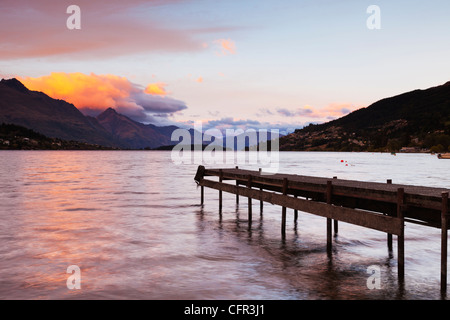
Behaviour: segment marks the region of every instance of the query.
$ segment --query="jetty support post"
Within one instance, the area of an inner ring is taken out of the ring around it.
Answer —
[[[398,260],[398,278],[403,281],[404,278],[404,262],[405,264],[404,255],[404,211],[403,213],[404,207],[404,188],[397,188],[397,217],[401,222],[401,228],[399,234],[397,238]]]
[[[296,209],[294,209],[294,221],[296,222],[298,219],[298,210]],[[296,195],[293,196],[296,198],[298,198],[298,196]]]
[[[283,206],[282,209],[282,223],[281,228],[282,236],[284,239],[286,232],[286,207]],[[283,195],[287,196],[288,184],[288,179],[284,177],[283,182],[282,191]]]
[[[205,172],[205,167],[201,165],[198,168],[195,176],[194,179],[198,185],[203,180]],[[201,186],[201,205],[205,204],[204,203],[204,186]]]
[[[236,178],[236,204],[239,204],[239,182]],[[239,169],[238,165],[237,167],[236,165],[235,169]]]
[[[387,241],[388,251],[391,252],[392,252],[393,248],[393,235],[391,233],[387,233]],[[392,179],[388,179],[387,182],[387,184],[392,184]]]
[[[260,214],[262,217],[263,209],[263,203],[262,196],[261,194],[260,205]],[[260,188],[261,193],[262,195],[263,188]]]
[[[201,186],[201,205],[205,204],[204,203],[204,186]]]
[[[222,190],[219,190],[219,213],[223,212],[222,211],[222,201],[223,197]],[[219,171],[219,182],[222,183],[223,181],[223,171],[221,168]]]
[[[334,219],[333,224],[334,222],[334,232],[336,236],[338,233],[338,220]],[[337,179],[337,176],[333,176],[333,179]]]
[[[262,194],[263,189],[261,186],[260,191],[261,191],[260,206],[260,216],[262,216],[263,209],[263,205]],[[259,175],[263,174],[262,173],[262,168],[259,168]]]
[[[261,186],[260,191],[261,191],[260,206],[260,216],[262,216],[263,209],[263,205],[262,194],[263,189]],[[262,168],[259,168],[259,175],[263,174],[262,173]]]
[[[448,234],[448,199],[449,195],[448,192],[442,192],[442,200],[441,223],[441,294],[445,294],[447,290],[447,256]]]
[[[332,219],[330,218],[326,218],[327,220],[327,251],[330,253],[332,249]],[[332,181],[330,180],[327,181],[326,196],[326,201],[328,205],[331,205],[332,189]]]
[[[252,198],[250,197],[248,197],[248,218],[249,224],[252,220]],[[248,175],[247,188],[251,189],[252,185],[252,176],[250,175]]]

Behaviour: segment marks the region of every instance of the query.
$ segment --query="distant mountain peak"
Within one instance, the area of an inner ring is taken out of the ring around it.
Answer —
[[[123,114],[121,114],[112,108],[108,108],[96,117],[97,121],[111,134],[112,134],[117,141],[121,141],[123,142],[132,148],[144,148],[148,147],[153,148],[171,144],[171,133],[178,127],[172,126],[158,127],[151,124],[144,124],[136,121]]]
[[[111,113],[118,114],[116,110],[114,108],[110,107],[103,112],[106,112]]]
[[[109,117],[117,117],[121,116],[114,108],[110,107],[109,107],[101,113],[95,118],[100,119],[101,119]]]
[[[13,79],[2,79],[0,82],[2,84],[21,92],[27,92],[29,91],[20,81],[15,78],[11,78]]]

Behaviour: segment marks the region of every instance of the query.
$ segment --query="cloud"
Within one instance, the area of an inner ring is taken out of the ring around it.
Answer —
[[[280,108],[276,109],[277,114],[286,117],[300,117],[318,119],[324,119],[329,120],[344,116],[359,108],[352,104],[344,103],[331,103],[326,107],[318,109],[310,106],[306,106],[299,108],[294,109]],[[265,113],[271,115],[274,113],[267,109],[260,109],[260,113]]]
[[[152,83],[148,85],[147,86],[144,92],[148,94],[154,95],[158,95],[163,96],[167,95],[167,92],[165,88],[168,85],[165,83]]]
[[[257,112],[254,114],[258,117],[263,117],[268,115],[271,116],[275,114],[269,109],[267,108],[259,108]]]
[[[216,54],[221,55],[237,54],[236,53],[236,47],[234,42],[230,39],[218,39],[212,42],[219,46],[220,52]]]
[[[332,103],[322,110],[329,117],[340,117],[350,113],[355,110],[361,108],[361,107],[362,106],[358,107],[352,104],[344,103]]]
[[[234,130],[235,132],[239,132],[239,130],[245,131],[249,129],[253,129],[257,131],[262,130],[266,130],[269,132],[273,131],[275,133],[277,129],[279,134],[284,135],[296,131],[294,130],[305,125],[305,123],[301,124],[293,125],[289,123],[262,122],[260,121],[248,119],[237,119],[230,117],[222,117],[224,118],[209,120],[204,120],[200,121],[203,132],[210,129],[216,129],[221,130],[222,134],[226,134],[227,130]],[[199,120],[196,121],[192,120],[188,120],[186,121],[177,123],[182,127],[193,128],[199,128]]]
[[[277,108],[277,110],[276,110],[278,114],[288,117],[301,116],[310,116],[315,112],[308,106],[304,106],[306,107],[295,109],[297,110],[292,110],[292,111],[285,108]]]
[[[217,120],[209,120],[204,123],[204,126],[208,128],[241,128],[244,126],[253,126],[262,124],[259,121],[247,119],[248,120],[239,119],[235,119],[231,117],[227,117]]]
[[[207,119],[199,120],[201,119],[193,120],[189,120],[179,121],[178,124],[183,127],[191,128],[195,125],[201,124],[203,130],[213,129],[217,129],[223,132],[227,129],[233,129],[235,130],[240,129],[245,130],[250,128],[255,129],[262,128],[270,124],[267,123],[262,123],[256,120],[246,119],[235,119],[232,117],[223,117],[219,119]],[[208,112],[212,115],[212,112]],[[215,111],[214,114],[218,114]]]
[[[245,119],[236,119],[232,117],[223,117],[219,119],[207,120],[202,120],[202,126],[204,130],[215,128],[213,129],[218,129],[224,132],[227,129],[231,129],[235,130],[242,129],[242,130],[253,129],[257,130],[260,129],[266,129],[268,130],[273,129],[277,129],[281,126],[271,123],[267,122],[261,122],[257,120]]]
[[[73,104],[81,111],[85,114],[95,116],[110,107],[114,108],[120,113],[124,114],[137,121],[144,122],[150,122],[155,119],[151,115],[171,114],[187,108],[184,102],[162,95],[147,93],[147,89],[153,84],[150,84],[145,90],[138,85],[131,82],[126,78],[115,75],[97,75],[92,73],[88,75],[81,73],[70,73],[56,72],[49,75],[36,78],[29,77],[19,78],[30,90],[41,91],[56,99],[62,99]]]
[[[181,27],[170,19],[161,18],[154,14],[148,18],[140,13],[146,10],[151,12],[163,6],[175,6],[181,1],[175,0],[132,0],[128,1],[108,0],[78,0],[74,2],[81,8],[81,30],[69,30],[66,26],[66,20],[71,16],[65,12],[71,2],[47,0],[0,0],[0,29],[9,31],[2,33],[0,51],[0,59],[12,59],[46,57],[60,57],[76,59],[90,59],[100,56],[104,58],[147,52],[190,52],[204,50],[201,37],[209,31]],[[140,11],[135,9],[139,7]]]

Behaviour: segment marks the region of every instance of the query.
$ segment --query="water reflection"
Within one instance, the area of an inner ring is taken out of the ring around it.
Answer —
[[[372,292],[367,288],[366,283],[368,276],[367,269],[362,266],[348,267],[348,263],[352,263],[355,258],[344,261],[348,257],[347,247],[352,241],[345,238],[342,242],[338,233],[333,233],[333,245],[331,251],[327,250],[325,233],[326,229],[325,219],[318,221],[321,226],[305,224],[312,222],[302,218],[310,214],[300,212],[296,220],[292,209],[292,214],[287,213],[287,218],[292,220],[290,229],[284,238],[279,229],[279,234],[274,234],[272,225],[266,233],[266,223],[280,223],[272,217],[266,222],[263,214],[249,222],[247,218],[248,210],[247,204],[242,208],[236,202],[234,211],[224,212],[217,215],[218,232],[223,236],[228,233],[236,237],[239,242],[245,243],[264,260],[264,267],[259,270],[261,278],[273,268],[279,270],[277,276],[285,279],[296,289],[298,294],[321,299],[374,299],[405,299],[405,281],[398,278],[395,258],[392,250],[385,246],[385,257],[378,260],[368,260],[367,265],[383,265],[383,290]],[[205,220],[215,218],[203,213],[208,204],[201,207],[202,214],[198,215],[199,222],[199,232],[205,232]],[[311,237],[311,230],[314,234],[320,230],[324,234],[322,243],[316,242],[315,236]],[[304,240],[299,233],[302,229],[306,231]],[[266,215],[273,215],[275,210],[266,210],[270,212]],[[305,286],[309,289],[307,294],[302,290]],[[214,202],[215,198],[209,201]]]
[[[171,165],[170,153],[160,152],[3,152],[0,158],[0,200],[2,204],[0,232],[0,298],[35,299],[43,298],[72,299],[131,299],[135,298],[152,299],[439,299],[439,232],[425,228],[407,225],[406,238],[405,282],[400,284],[397,278],[396,249],[388,251],[385,234],[339,223],[339,234],[333,238],[332,256],[326,256],[326,219],[300,212],[296,221],[293,210],[287,209],[286,237],[281,237],[281,208],[265,203],[261,213],[258,201],[253,202],[251,223],[248,218],[248,204],[244,196],[238,205],[234,195],[223,193],[223,212],[218,211],[218,191],[205,189],[205,205],[199,205],[200,196],[194,180],[197,164],[178,166]],[[420,184],[425,174],[430,184],[449,184],[450,177],[442,177],[444,162],[436,163],[430,158],[376,155],[376,162],[369,154],[283,153],[280,172],[305,173],[321,176],[338,176],[356,179],[405,181]],[[381,266],[382,290],[369,290],[366,285],[367,268],[372,265]],[[81,290],[68,290],[66,285],[68,265],[78,265],[81,269]],[[344,156],[353,163],[353,167],[341,167],[339,160]],[[403,176],[400,167],[419,173],[415,181],[410,174]]]

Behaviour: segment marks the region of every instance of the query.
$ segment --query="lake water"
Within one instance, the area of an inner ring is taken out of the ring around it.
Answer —
[[[440,230],[407,223],[405,229],[405,283],[400,285],[397,279],[396,240],[394,235],[394,251],[388,252],[386,234],[340,222],[331,257],[326,252],[326,219],[300,212],[297,224],[293,220],[293,211],[288,209],[286,239],[282,239],[280,232],[281,207],[265,204],[262,219],[259,214],[259,202],[254,200],[253,221],[250,228],[247,219],[247,203],[244,198],[238,206],[233,195],[224,193],[222,217],[218,212],[218,191],[205,189],[205,206],[200,206],[200,191],[193,179],[199,163],[177,165],[172,163],[171,152],[117,151],[1,151],[0,156],[0,299],[319,299],[440,299]],[[450,188],[450,160],[440,160],[428,154],[333,153],[280,152],[279,172],[297,174],[383,182],[390,178],[395,183],[414,184]],[[79,267],[81,289],[69,290],[66,283],[71,274],[66,271],[71,264]],[[377,266],[380,271],[381,288],[370,290],[367,285],[369,266]],[[257,166],[241,165],[239,167],[257,170]]]

